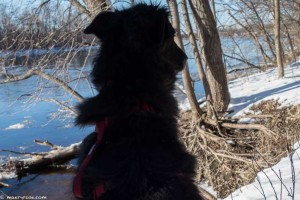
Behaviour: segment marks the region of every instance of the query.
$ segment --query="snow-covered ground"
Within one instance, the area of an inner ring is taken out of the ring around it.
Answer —
[[[285,67],[285,77],[278,80],[277,69],[271,69],[265,72],[254,74],[250,76],[234,80],[229,82],[229,85],[231,97],[231,101],[229,107],[230,110],[234,110],[236,115],[240,115],[252,105],[261,101],[262,100],[278,99],[283,105],[294,104],[300,104],[300,61],[291,65]]]
[[[245,77],[233,80],[228,83],[231,97],[231,101],[229,106],[229,110],[235,110],[231,115],[243,115],[253,104],[257,104],[263,100],[278,99],[282,105],[293,105],[300,104],[300,57],[298,61],[285,67],[285,76],[281,79],[278,78],[277,69],[270,69],[265,72],[258,73]],[[239,189],[234,192],[223,200],[296,200],[300,200],[300,141],[293,146],[295,151],[294,154],[282,159],[279,163],[272,167],[259,172],[254,182]],[[185,110],[190,109],[187,98],[179,103],[180,109]],[[210,187],[205,184],[201,184],[200,186],[212,194],[216,195],[216,192]]]
[[[299,61],[285,68],[285,77],[282,79],[278,79],[277,74],[277,69],[271,69],[267,71],[231,81],[229,83],[230,92],[231,96],[231,100],[229,108],[235,110],[234,115],[241,115],[252,105],[258,103],[263,100],[278,99],[283,105],[296,104],[300,104],[300,59]],[[254,182],[237,190],[227,197],[225,200],[259,200],[263,199],[270,200],[287,200],[291,199],[296,200],[300,199],[300,141],[294,145],[295,153],[289,157],[283,158],[279,163],[272,167],[259,172]]]
[[[274,166],[266,169],[258,173],[256,178],[254,182],[239,189],[234,192],[224,200],[264,200],[262,199],[271,200],[300,200],[300,143],[296,143],[293,148],[297,151],[294,154],[284,158],[278,163]]]

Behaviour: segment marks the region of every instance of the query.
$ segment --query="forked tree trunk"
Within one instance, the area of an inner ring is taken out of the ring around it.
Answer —
[[[208,0],[189,0],[191,8],[196,20],[197,27],[200,31],[200,37],[202,52],[202,57],[204,64],[206,68],[206,75],[210,86],[210,90],[212,95],[212,103],[216,111],[223,112],[227,110],[230,100],[230,96],[227,81],[226,72],[222,57],[222,52],[220,39],[212,11],[211,12],[210,6]]]
[[[188,64],[186,64],[186,65],[183,71],[182,70],[183,77],[183,81],[186,92],[190,105],[191,105],[191,109],[194,114],[202,115],[202,111],[198,105],[196,96],[192,85],[191,78],[189,73]],[[184,51],[184,47],[181,36],[180,27],[180,22],[176,0],[168,0],[168,3],[170,7],[172,19],[172,23],[174,28],[176,32],[175,39],[176,44]]]
[[[283,64],[282,57],[282,51],[280,37],[280,4],[279,0],[274,0],[274,27],[275,43],[276,53],[276,57],[278,68],[278,78],[283,78],[284,74]]]
[[[186,0],[180,0],[180,1],[182,8],[182,12],[185,23],[186,31],[187,31],[188,37],[192,47],[195,59],[197,69],[199,76],[202,81],[204,88],[206,100],[207,100],[211,101],[211,93],[208,82],[201,59],[198,47],[194,33],[192,27],[188,12]],[[210,115],[211,114],[209,105],[209,103],[207,107],[208,115]]]

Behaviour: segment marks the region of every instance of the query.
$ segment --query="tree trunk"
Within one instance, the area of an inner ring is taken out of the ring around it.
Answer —
[[[209,4],[208,0],[189,0],[191,8],[196,20],[197,27],[200,31],[200,36],[202,52],[203,56],[202,55],[203,61],[206,67],[206,72],[207,78],[209,83],[212,96],[212,104],[217,112],[221,112],[226,111],[228,107],[230,100],[230,96],[227,81],[225,68],[222,57],[222,52],[220,38],[217,29],[215,20]]]
[[[276,56],[278,68],[278,78],[283,78],[284,74],[284,71],[282,57],[282,51],[280,37],[280,5],[279,0],[274,0],[274,32],[275,38]]]
[[[211,0],[211,3],[212,11],[215,21],[217,20],[215,6],[215,0]]]
[[[186,65],[183,71],[182,70],[183,77],[183,81],[186,92],[189,102],[191,106],[191,109],[194,114],[202,115],[202,111],[198,105],[196,96],[194,92],[194,89],[192,85],[191,78],[189,73],[188,64],[186,64]],[[184,50],[184,46],[182,41],[180,29],[180,22],[176,0],[168,0],[169,5],[170,7],[172,18],[172,23],[174,28],[176,32],[175,39],[176,44],[183,50]]]
[[[183,16],[185,23],[185,25],[189,40],[191,44],[193,51],[195,59],[197,69],[199,76],[201,79],[204,87],[206,100],[211,101],[211,92],[209,86],[209,85],[204,69],[201,59],[195,36],[193,31],[189,16],[187,6],[187,4],[185,0],[181,0],[180,2],[182,7]],[[207,108],[208,114],[210,110],[209,106],[208,105]]]

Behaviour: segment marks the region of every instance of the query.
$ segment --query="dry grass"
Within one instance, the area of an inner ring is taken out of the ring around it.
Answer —
[[[281,158],[286,156],[291,150],[292,144],[299,140],[300,130],[300,105],[282,107],[280,103],[276,100],[265,101],[253,106],[246,115],[249,116],[251,123],[261,124],[271,130],[268,134],[260,131],[252,130],[230,129],[221,128],[221,135],[216,128],[203,124],[200,120],[193,117],[190,112],[181,113],[180,122],[181,137],[188,150],[197,156],[198,162],[198,180],[206,180],[218,192],[218,196],[222,198],[227,196],[236,189],[253,181],[258,171],[276,164]]]

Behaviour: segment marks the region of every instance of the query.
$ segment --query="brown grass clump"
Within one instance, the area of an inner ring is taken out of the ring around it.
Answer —
[[[264,132],[252,129],[231,129],[222,127],[219,132],[216,127],[203,123],[203,120],[197,119],[193,117],[190,111],[181,113],[180,120],[181,139],[187,147],[189,151],[196,155],[198,162],[198,181],[205,180],[217,191],[219,197],[224,198],[236,189],[253,181],[257,173],[263,169],[271,166],[275,164],[283,157],[292,151],[291,147],[300,137],[300,105],[294,106],[283,106],[276,100],[268,100],[252,106],[249,112],[244,114],[250,119],[248,123],[253,124],[260,124],[271,130],[268,132]],[[237,121],[237,118],[233,119],[227,119],[226,121],[230,120]]]

